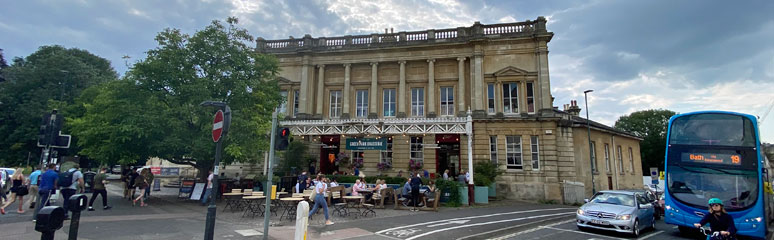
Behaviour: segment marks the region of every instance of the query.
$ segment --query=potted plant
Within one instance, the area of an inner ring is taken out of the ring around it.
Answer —
[[[484,162],[479,162],[474,165],[474,171],[475,197],[475,203],[488,203],[488,197],[492,195],[491,193],[496,191],[493,186],[495,184],[495,180],[497,176],[501,175],[503,171],[499,169],[498,165],[485,160]]]
[[[415,171],[419,170],[423,168],[423,162],[419,161],[416,161],[412,159],[409,162],[409,168],[412,172]]]
[[[391,162],[380,162],[377,164],[377,168],[380,173],[381,176],[383,172],[388,170],[392,168],[392,166]]]

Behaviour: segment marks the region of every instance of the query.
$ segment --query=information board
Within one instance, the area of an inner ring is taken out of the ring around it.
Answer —
[[[204,189],[206,185],[206,183],[196,183],[189,199],[192,200],[200,200],[204,191]]]
[[[154,179],[153,186],[152,190],[155,191],[160,191],[161,187],[160,179]]]
[[[164,167],[160,169],[162,177],[163,176],[175,176],[179,175],[179,168],[175,167]]]
[[[178,198],[186,199],[190,198],[192,192],[195,184],[195,180],[182,180],[180,185]]]

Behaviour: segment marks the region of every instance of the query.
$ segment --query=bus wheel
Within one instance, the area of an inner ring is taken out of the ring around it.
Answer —
[[[681,235],[686,236],[688,236],[692,235],[696,233],[696,229],[683,226],[678,226],[679,231]]]

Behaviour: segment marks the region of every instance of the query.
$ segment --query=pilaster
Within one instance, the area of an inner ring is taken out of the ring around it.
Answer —
[[[350,75],[351,71],[351,64],[344,64],[345,69],[344,74],[344,83],[343,98],[342,100],[343,104],[343,108],[341,118],[346,119],[350,118],[350,85],[351,79]]]
[[[467,116],[465,111],[466,107],[465,102],[465,65],[465,61],[466,57],[458,57],[458,74],[459,78],[458,83],[458,95],[456,99],[458,102],[458,116]]]
[[[369,101],[369,111],[368,118],[375,119],[373,118],[378,118],[377,111],[378,108],[377,99],[378,94],[376,94],[378,88],[377,84],[378,70],[378,62],[374,62],[370,63],[372,69],[371,74],[371,85],[369,91],[370,100]]]
[[[399,75],[399,83],[398,96],[396,99],[396,103],[398,106],[398,110],[397,117],[402,118],[406,118],[406,109],[405,111],[406,105],[406,99],[408,99],[406,96],[406,74],[405,69],[406,61],[399,61],[400,68]]]
[[[434,65],[435,59],[429,59],[427,60],[428,64],[428,91],[427,89],[428,97],[427,103],[428,115],[426,115],[430,118],[433,118],[437,116],[435,110],[436,110],[435,99],[435,86]]]
[[[315,114],[322,116],[323,112],[324,98],[323,100],[324,91],[325,69],[325,65],[320,64],[322,65],[318,65],[318,78],[315,105],[316,103],[316,109]]]

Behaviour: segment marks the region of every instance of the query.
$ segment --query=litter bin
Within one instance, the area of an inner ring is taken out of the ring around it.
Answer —
[[[94,178],[96,175],[96,173],[90,171],[83,174],[84,175],[85,191],[87,193],[88,193],[92,192],[94,180]]]

